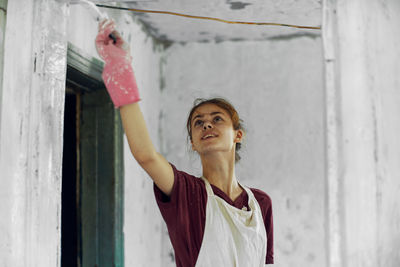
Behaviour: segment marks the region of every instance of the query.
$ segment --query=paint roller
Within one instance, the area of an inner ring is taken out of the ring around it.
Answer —
[[[96,5],[92,2],[87,0],[56,0],[59,2],[63,2],[69,4],[79,4],[85,7],[89,12],[93,18],[94,19],[99,22],[108,18],[107,14],[100,12],[100,11]],[[114,45],[116,43],[117,39],[117,38],[112,32],[109,36],[113,41]]]

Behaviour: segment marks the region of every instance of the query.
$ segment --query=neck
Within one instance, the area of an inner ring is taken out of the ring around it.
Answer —
[[[237,181],[235,174],[235,160],[234,156],[230,157],[216,153],[212,153],[212,155],[206,155],[201,157],[203,172],[203,176],[213,185],[217,187],[233,200],[238,196],[239,196],[242,190]]]

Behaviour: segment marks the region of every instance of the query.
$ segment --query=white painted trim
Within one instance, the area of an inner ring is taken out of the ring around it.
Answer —
[[[323,0],[323,13],[322,36],[324,53],[325,69],[325,128],[326,132],[325,137],[326,159],[326,198],[327,202],[326,221],[326,237],[328,264],[329,267],[343,267],[343,248],[342,235],[343,231],[341,221],[341,217],[343,213],[340,212],[342,208],[341,201],[341,168],[342,151],[340,150],[341,134],[341,130],[339,126],[341,120],[340,115],[340,98],[339,81],[338,60],[337,56],[338,50],[337,35],[336,0]]]
[[[4,42],[6,25],[7,11],[6,13],[7,7],[7,0],[0,0],[0,102],[1,104],[2,94],[2,84],[3,76],[4,56]],[[1,124],[1,105],[0,107],[0,126]]]
[[[54,1],[40,0],[14,0],[9,2],[7,12],[7,22],[5,42],[3,93],[1,101],[0,150],[0,167],[2,179],[0,190],[0,208],[2,215],[0,222],[1,250],[0,265],[7,267],[29,266],[33,267],[60,266],[61,181],[65,84],[67,44],[66,36],[67,6]]]

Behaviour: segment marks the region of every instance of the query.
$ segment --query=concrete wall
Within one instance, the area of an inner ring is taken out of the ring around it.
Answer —
[[[324,63],[321,38],[312,35],[278,38],[264,42],[176,43],[167,49],[147,35],[146,31],[128,16],[112,13],[125,37],[131,44],[135,71],[143,100],[141,104],[154,144],[179,168],[200,176],[200,163],[186,142],[185,121],[193,100],[197,97],[224,96],[238,108],[247,128],[247,136],[242,154],[243,160],[237,167],[237,174],[243,183],[264,190],[272,197],[274,210],[276,266],[377,266],[392,267],[400,265],[400,170],[399,117],[400,29],[400,4],[397,0],[377,1],[362,1],[326,0],[324,4]],[[52,1],[17,0],[8,2],[2,89],[0,93],[0,167],[1,172],[0,209],[2,216],[0,223],[0,266],[58,266],[60,257],[60,191],[66,50],[67,40],[90,55],[97,57],[93,43],[97,25],[82,8],[72,5],[68,19],[66,6]],[[154,200],[151,181],[134,160],[125,140],[125,266],[173,266],[173,257],[165,227]]]
[[[263,190],[271,196],[274,210],[276,266],[326,266],[325,241],[325,233],[324,144],[323,63],[321,37],[302,36],[295,38],[285,38],[260,42],[234,42],[174,44],[166,52],[166,60],[162,68],[165,80],[162,90],[162,112],[161,143],[165,157],[179,168],[197,175],[201,175],[201,167],[197,155],[189,152],[190,147],[186,141],[185,123],[194,99],[200,97],[224,96],[234,104],[243,118],[247,133],[242,154],[242,161],[237,166],[237,176],[243,183]],[[164,266],[174,266],[171,260],[171,246],[165,233],[165,246],[163,254]]]
[[[395,0],[381,1],[325,1],[325,33],[327,106],[328,114],[327,123],[328,144],[328,190],[330,222],[329,234],[330,238],[330,266],[400,266],[400,203],[399,199],[400,187],[400,145],[398,135],[400,128],[400,90],[400,31],[398,27],[400,23],[400,2]]]
[[[0,223],[0,265],[5,267],[40,266],[59,266],[60,246],[61,176],[65,78],[67,45],[66,40],[66,6],[50,1],[17,0],[8,2],[4,49],[4,63],[0,106],[1,110],[0,129],[0,168],[1,172],[0,201],[1,218]]]
[[[124,197],[125,201],[124,218],[125,266],[161,266],[161,229],[162,219],[154,198],[151,180],[135,161],[130,151],[129,146],[125,137],[124,147],[125,183]],[[130,43],[130,47],[133,58],[133,64],[142,100],[140,104],[154,145],[159,148],[159,131],[159,112],[161,103],[160,92],[160,63],[164,50],[163,45],[147,35],[141,26],[126,14],[121,16],[121,12],[115,13],[111,11],[108,16],[116,20],[117,26],[123,37]],[[94,57],[98,58],[94,43],[97,32],[97,22],[91,19],[86,9],[76,5],[71,5],[68,29],[68,41]]]

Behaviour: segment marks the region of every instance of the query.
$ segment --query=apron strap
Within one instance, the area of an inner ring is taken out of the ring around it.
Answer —
[[[204,181],[206,189],[208,196],[214,196],[214,193],[208,180],[203,176],[201,176],[201,179]]]
[[[203,176],[201,176],[201,179],[204,181],[206,189],[208,196],[214,196],[214,193],[210,184],[208,180]],[[250,189],[246,186],[245,186],[238,182],[238,183],[246,192],[248,196],[249,206],[251,209],[250,204],[251,200],[255,199],[254,195],[253,194]]]

